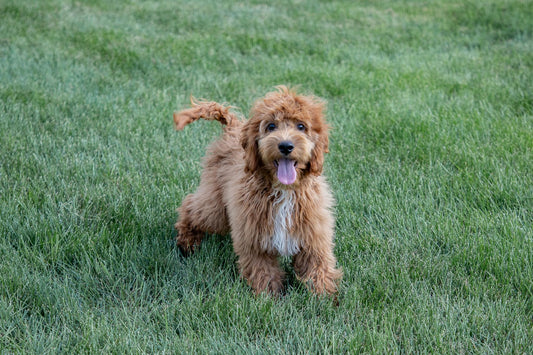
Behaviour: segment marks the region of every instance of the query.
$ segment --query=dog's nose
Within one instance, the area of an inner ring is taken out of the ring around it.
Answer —
[[[287,155],[291,153],[293,151],[294,147],[293,143],[289,141],[284,141],[280,143],[279,143],[278,147],[281,153],[285,155]]]

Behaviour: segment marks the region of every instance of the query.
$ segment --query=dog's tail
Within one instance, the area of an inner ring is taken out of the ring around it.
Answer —
[[[208,120],[214,120],[218,121],[223,125],[230,127],[240,124],[240,121],[237,115],[231,112],[229,107],[224,106],[216,102],[204,101],[199,101],[192,97],[191,100],[192,107],[178,112],[174,112],[173,117],[176,130],[182,130],[187,125],[201,118]]]

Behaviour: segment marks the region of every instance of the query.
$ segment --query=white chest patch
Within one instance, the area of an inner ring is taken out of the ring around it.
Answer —
[[[275,198],[273,203],[274,223],[273,234],[270,241],[270,248],[277,251],[281,256],[291,256],[297,254],[300,248],[298,241],[289,234],[292,224],[292,215],[294,211],[294,206],[295,196],[293,191],[280,190],[275,192]]]

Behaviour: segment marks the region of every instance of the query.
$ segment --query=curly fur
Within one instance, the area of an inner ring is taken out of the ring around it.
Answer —
[[[200,118],[220,121],[224,126],[224,132],[220,139],[210,145],[203,166],[200,185],[195,193],[187,196],[178,210],[179,218],[175,226],[178,231],[177,245],[185,253],[191,252],[200,244],[206,233],[231,234],[234,250],[237,255],[240,272],[256,293],[267,292],[278,295],[282,290],[284,274],[278,263],[278,255],[293,256],[293,266],[297,277],[315,293],[334,293],[342,273],[336,266],[336,259],[333,253],[334,219],[331,211],[334,201],[327,182],[321,174],[325,155],[328,151],[328,127],[324,120],[324,102],[313,96],[303,96],[281,85],[275,92],[268,93],[264,98],[256,102],[247,121],[240,119],[226,107],[214,102],[192,102],[192,108],[174,114],[176,129],[181,130],[188,124]],[[282,144],[290,145],[290,151],[283,149]]]

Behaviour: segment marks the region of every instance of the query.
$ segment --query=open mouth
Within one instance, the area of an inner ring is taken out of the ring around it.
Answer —
[[[296,180],[296,169],[297,161],[285,158],[284,158],[274,161],[274,165],[276,166],[277,170],[277,177],[280,182],[285,185],[289,185],[293,184]]]

